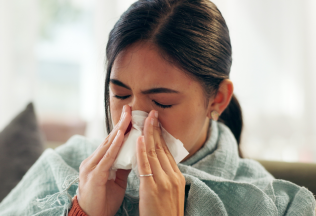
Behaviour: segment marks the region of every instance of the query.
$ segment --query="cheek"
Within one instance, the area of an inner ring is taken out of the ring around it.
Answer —
[[[119,103],[116,99],[112,98],[110,100],[110,109],[112,120],[113,127],[114,126],[119,122],[121,114],[123,108],[123,104]]]
[[[167,115],[162,116],[161,122],[164,128],[171,134],[178,139],[183,143],[185,148],[189,151],[192,149],[200,137],[206,119],[205,110],[200,107],[196,106],[191,106],[187,104],[171,113]]]

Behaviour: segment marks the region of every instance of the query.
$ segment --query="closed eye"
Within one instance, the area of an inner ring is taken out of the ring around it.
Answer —
[[[164,105],[157,102],[153,100],[152,100],[156,105],[164,109],[167,108],[169,108],[173,106],[171,105]]]
[[[124,96],[122,96],[114,95],[114,97],[122,100],[127,99],[129,96],[130,98],[130,95]]]
[[[166,108],[170,108],[173,106],[171,105],[164,105],[159,103],[154,100],[152,100],[155,104],[155,105],[159,106],[159,107],[164,109]],[[130,97],[130,95],[123,96],[115,95],[113,96],[116,98],[122,100],[126,99]]]

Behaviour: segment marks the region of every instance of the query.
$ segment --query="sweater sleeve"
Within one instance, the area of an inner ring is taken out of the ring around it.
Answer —
[[[69,216],[88,216],[81,208],[78,202],[77,197],[76,195],[73,199],[73,204],[71,209],[68,215]]]

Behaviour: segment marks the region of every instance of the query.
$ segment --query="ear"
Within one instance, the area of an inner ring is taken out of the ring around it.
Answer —
[[[212,111],[217,111],[220,116],[222,113],[226,108],[229,104],[231,100],[233,93],[234,88],[233,85],[232,81],[228,79],[224,79],[220,84],[218,91],[214,98],[211,98],[209,101],[208,112],[208,118],[212,119],[211,114]]]

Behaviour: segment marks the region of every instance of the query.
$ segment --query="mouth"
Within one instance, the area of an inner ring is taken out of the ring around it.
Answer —
[[[132,127],[132,124],[131,121],[127,129],[126,130],[125,134],[123,135],[126,135],[129,131],[130,133],[130,131]]]

